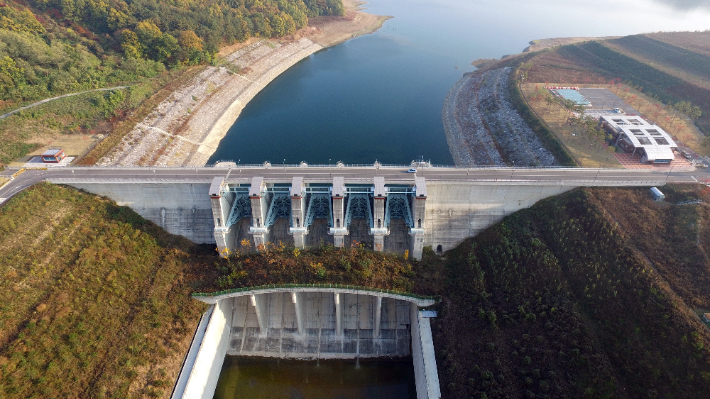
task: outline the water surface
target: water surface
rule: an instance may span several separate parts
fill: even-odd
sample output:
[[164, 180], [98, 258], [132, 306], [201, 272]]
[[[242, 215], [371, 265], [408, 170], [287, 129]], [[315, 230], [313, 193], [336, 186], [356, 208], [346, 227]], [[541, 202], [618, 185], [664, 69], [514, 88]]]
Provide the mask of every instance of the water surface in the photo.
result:
[[260, 163], [268, 160], [274, 163], [326, 163], [340, 160], [346, 163], [407, 163], [421, 156], [438, 164], [452, 164], [441, 121], [441, 109], [446, 93], [464, 72], [472, 71], [471, 61], [481, 58], [495, 58], [519, 52], [533, 39], [579, 36], [616, 36], [658, 31], [701, 30], [710, 29], [710, 3], [693, 0], [410, 0], [372, 0], [366, 6], [369, 13], [394, 16], [376, 33], [360, 37], [312, 55], [294, 66], [272, 82], [246, 106], [210, 161], [231, 160], [243, 163]]
[[281, 399], [285, 398], [298, 399], [304, 398], [313, 399], [416, 399], [412, 360], [374, 360], [360, 361], [358, 365], [354, 360], [302, 361], [265, 358], [233, 357], [229, 355], [225, 360], [220, 376], [214, 398], [219, 399]]

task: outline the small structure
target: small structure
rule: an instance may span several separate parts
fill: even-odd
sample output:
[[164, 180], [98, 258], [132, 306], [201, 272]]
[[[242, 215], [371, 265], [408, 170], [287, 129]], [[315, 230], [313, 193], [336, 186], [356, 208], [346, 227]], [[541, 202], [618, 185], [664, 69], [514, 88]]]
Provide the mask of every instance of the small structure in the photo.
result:
[[65, 157], [66, 159], [66, 155], [62, 149], [50, 149], [41, 154], [41, 158], [43, 163], [57, 163], [61, 162]]
[[589, 107], [591, 107], [591, 102], [580, 93], [578, 87], [547, 87], [553, 94], [567, 100], [571, 100], [574, 104]]
[[652, 197], [654, 201], [660, 202], [664, 200], [665, 199], [665, 195], [656, 187], [651, 187], [653, 188], [650, 188], [651, 197]]
[[640, 162], [645, 162], [657, 164], [670, 164], [675, 157], [673, 149], [677, 149], [677, 145], [670, 135], [661, 128], [648, 122], [639, 116], [613, 115], [600, 115], [600, 126], [613, 136], [615, 143], [625, 151], [630, 152], [635, 155], [638, 151], [642, 157]]
[[704, 313], [702, 317], [703, 317], [703, 321], [708, 322], [706, 323], [710, 323], [710, 313]]

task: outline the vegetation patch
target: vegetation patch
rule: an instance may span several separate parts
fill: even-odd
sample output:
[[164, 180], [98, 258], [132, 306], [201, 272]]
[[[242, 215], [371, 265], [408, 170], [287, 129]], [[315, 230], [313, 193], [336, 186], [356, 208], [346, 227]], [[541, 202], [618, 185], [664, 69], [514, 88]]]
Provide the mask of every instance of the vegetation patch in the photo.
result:
[[0, 398], [15, 398], [168, 396], [176, 377], [204, 305], [190, 298], [190, 293], [200, 287], [203, 276], [211, 270], [212, 251], [195, 245], [183, 238], [170, 235], [128, 209], [90, 195], [48, 184], [41, 184], [19, 194], [0, 208], [0, 312]]
[[415, 282], [417, 263], [406, 260], [407, 256], [372, 251], [364, 248], [364, 245], [355, 244], [352, 248], [338, 248], [327, 246], [304, 250], [284, 246], [268, 245], [259, 252], [251, 251], [249, 242], [245, 240], [240, 250], [227, 254], [228, 258], [217, 265], [220, 275], [217, 279], [215, 289], [226, 289], [257, 286], [271, 284], [319, 284], [323, 283], [351, 285], [408, 292], [421, 292], [423, 287], [417, 289]]
[[[670, 283], [656, 268], [655, 254], [641, 252], [634, 240], [654, 240], [647, 230], [635, 231], [612, 218], [607, 210], [618, 207], [621, 214], [636, 205], [641, 207], [646, 222], [633, 218], [650, 230], [671, 205], [658, 205], [647, 198], [646, 189], [577, 190], [544, 200], [529, 209], [513, 214], [475, 238], [467, 240], [438, 263], [445, 269], [441, 290], [444, 294], [439, 317], [431, 320], [443, 397], [451, 398], [616, 397], [694, 397], [710, 388], [710, 333], [675, 291], [681, 284]], [[669, 243], [662, 250], [678, 256], [697, 244], [690, 231]], [[683, 269], [708, 267], [708, 258], [691, 255]], [[688, 220], [672, 218], [666, 224], [678, 227]], [[614, 202], [606, 199], [609, 192], [615, 193]]]

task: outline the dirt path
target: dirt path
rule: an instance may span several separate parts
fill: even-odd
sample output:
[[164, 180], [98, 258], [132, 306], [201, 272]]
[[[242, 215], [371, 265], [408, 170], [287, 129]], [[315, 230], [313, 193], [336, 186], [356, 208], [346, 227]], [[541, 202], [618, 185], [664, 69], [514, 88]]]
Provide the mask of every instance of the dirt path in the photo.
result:
[[20, 108], [14, 110], [4, 114], [0, 116], [0, 120], [5, 118], [20, 111], [34, 107], [54, 100], [62, 98], [74, 96], [97, 91], [108, 91], [128, 88], [128, 86], [118, 86], [114, 87], [89, 90], [80, 92], [67, 94], [46, 99], [42, 100]]

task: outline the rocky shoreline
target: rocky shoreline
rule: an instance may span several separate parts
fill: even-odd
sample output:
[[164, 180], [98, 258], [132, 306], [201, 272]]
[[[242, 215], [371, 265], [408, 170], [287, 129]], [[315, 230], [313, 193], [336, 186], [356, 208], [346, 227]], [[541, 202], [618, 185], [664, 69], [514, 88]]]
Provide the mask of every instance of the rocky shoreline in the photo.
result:
[[296, 36], [286, 40], [255, 39], [223, 49], [221, 54], [230, 67], [208, 67], [201, 73], [161, 102], [144, 120], [140, 122], [108, 153], [97, 162], [96, 166], [204, 166], [248, 102], [276, 77], [301, 60], [324, 48], [361, 35], [376, 31], [388, 17], [373, 15], [359, 11], [363, 2], [345, 0], [347, 11], [345, 17], [320, 17], [312, 19], [313, 25], [298, 32]]
[[456, 165], [465, 166], [483, 165], [548, 166], [557, 165], [553, 155], [545, 148], [537, 136], [515, 110], [508, 97], [507, 86], [511, 68], [507, 67], [481, 72], [474, 72], [466, 75], [456, 83], [446, 96], [442, 112], [442, 119], [449, 149]]

